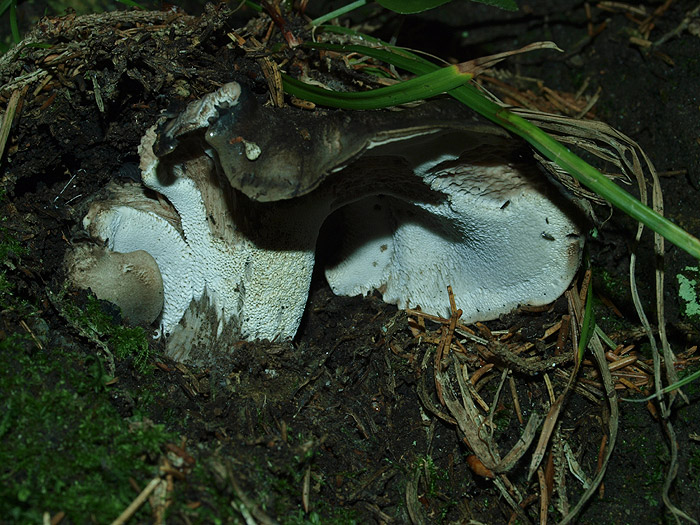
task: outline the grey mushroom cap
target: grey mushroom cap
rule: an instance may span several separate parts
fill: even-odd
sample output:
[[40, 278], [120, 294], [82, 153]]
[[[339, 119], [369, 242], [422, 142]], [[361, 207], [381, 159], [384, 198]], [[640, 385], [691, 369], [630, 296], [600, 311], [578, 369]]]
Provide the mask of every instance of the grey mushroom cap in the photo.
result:
[[361, 111], [361, 119], [342, 111], [299, 111], [292, 115], [284, 109], [260, 106], [254, 96], [234, 82], [190, 105], [185, 113], [161, 124], [153, 150], [158, 157], [162, 158], [172, 152], [181, 139], [198, 128], [206, 129], [204, 136], [207, 143], [216, 151], [218, 164], [231, 186], [255, 201], [263, 202], [283, 200], [302, 196], [316, 189], [326, 177], [348, 165], [368, 150], [383, 144], [402, 141], [448, 129], [473, 134], [479, 129], [486, 134], [506, 136], [499, 128], [465, 119], [464, 112], [455, 110], [456, 105], [450, 101], [433, 102], [405, 111]]
[[150, 325], [158, 318], [162, 311], [164, 299], [164, 289], [159, 267], [153, 257], [143, 249], [127, 253], [114, 252], [104, 247], [93, 244], [78, 244], [68, 251], [65, 257], [65, 265], [73, 285], [77, 288], [91, 290], [98, 299], [109, 301], [118, 306], [126, 320], [134, 324]]
[[344, 226], [340, 252], [325, 271], [335, 293], [353, 295], [379, 290], [386, 301], [444, 316], [448, 309], [447, 285], [453, 287], [457, 304], [468, 321], [492, 319], [522, 304], [540, 305], [551, 302], [565, 291], [578, 268], [583, 244], [582, 223], [573, 206], [542, 175], [523, 147], [498, 128], [473, 121], [463, 107], [440, 102], [398, 112], [337, 112], [290, 115], [258, 105], [237, 83], [231, 83], [191, 104], [184, 113], [147, 131], [139, 149], [143, 185], [166, 198], [171, 208], [145, 202], [135, 187], [132, 196], [93, 205], [85, 221], [87, 231], [113, 251], [148, 250], [164, 274], [165, 302], [159, 322], [171, 355], [179, 359], [216, 350], [224, 339], [293, 339], [301, 321], [313, 272], [318, 234], [331, 214]]

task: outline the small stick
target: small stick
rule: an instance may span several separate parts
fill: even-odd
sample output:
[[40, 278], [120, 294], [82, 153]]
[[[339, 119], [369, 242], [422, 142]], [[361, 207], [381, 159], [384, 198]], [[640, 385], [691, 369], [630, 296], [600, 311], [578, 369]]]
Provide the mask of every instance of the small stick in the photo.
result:
[[520, 424], [523, 426], [524, 422], [519, 402], [519, 399], [516, 388], [515, 381], [512, 375], [509, 375], [509, 384], [514, 405], [514, 408]]
[[121, 525], [127, 522], [131, 517], [140, 507], [161, 482], [160, 476], [152, 479], [146, 487], [142, 491], [120, 515], [117, 519], [112, 522], [112, 525]]
[[0, 159], [4, 151], [7, 140], [9, 136], [11, 126], [15, 116], [16, 110], [20, 101], [20, 90], [16, 89], [12, 94], [6, 108], [0, 127]]
[[620, 359], [611, 363], [608, 367], [611, 372], [625, 367], [637, 361], [637, 355], [631, 355]]
[[562, 318], [558, 335], [555, 347], [555, 355], [560, 355], [564, 348], [569, 335], [570, 326], [571, 322], [571, 316], [565, 313]]
[[593, 37], [593, 26], [592, 19], [591, 10], [589, 2], [585, 2], [584, 5], [587, 23], [587, 32], [589, 37]]

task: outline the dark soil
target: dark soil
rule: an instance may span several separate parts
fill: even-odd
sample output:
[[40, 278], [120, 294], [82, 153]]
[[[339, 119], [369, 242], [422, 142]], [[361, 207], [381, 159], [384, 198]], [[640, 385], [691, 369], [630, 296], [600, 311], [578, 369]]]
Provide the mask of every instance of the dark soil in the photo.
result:
[[[256, 523], [486, 523], [538, 522], [540, 486], [535, 475], [528, 481], [529, 453], [507, 474], [528, 505], [518, 519], [491, 479], [479, 475], [457, 430], [440, 416], [431, 363], [443, 327], [429, 322], [420, 339], [413, 336], [407, 315], [375, 297], [335, 297], [320, 276], [314, 282], [302, 327], [292, 344], [241, 342], [205, 367], [169, 362], [153, 340], [145, 368], [138, 363], [143, 354], [116, 359], [116, 379], [98, 388], [128, 427], [137, 415], [165, 428], [172, 441], [160, 443], [163, 454], [176, 448], [185, 465], [172, 475], [166, 523], [243, 522], [247, 514]], [[143, 133], [163, 111], [176, 112], [196, 98], [235, 78], [264, 99], [268, 88], [258, 60], [265, 53], [230, 45], [229, 33], [244, 24], [260, 41], [273, 26], [269, 47], [284, 43], [276, 26], [245, 11], [233, 12], [222, 4], [195, 18], [171, 11], [41, 19], [32, 37], [53, 48], [25, 47], [0, 59], [0, 96], [5, 104], [16, 89], [22, 97], [2, 161], [3, 229], [21, 245], [0, 253], [12, 292], [0, 296], [0, 341], [9, 342], [13, 333], [33, 334], [21, 351], [46, 353], [59, 367], [89, 374], [93, 355], [104, 356], [95, 341], [110, 339], [104, 331], [91, 338], [77, 328], [48, 292], [61, 291], [61, 263], [66, 246], [79, 235], [85, 206], [113, 179], [132, 175], [138, 163], [136, 148]], [[660, 171], [667, 216], [696, 236], [700, 233], [700, 101], [700, 39], [694, 25], [650, 49], [634, 43], [643, 15], [601, 10], [587, 3], [522, 1], [520, 12], [509, 13], [469, 2], [418, 16], [400, 17], [369, 10], [360, 14], [385, 40], [396, 36], [398, 44], [460, 61], [519, 47], [537, 40], [553, 40], [565, 53], [544, 51], [518, 56], [499, 65], [504, 82], [545, 99], [545, 87], [562, 96], [574, 94], [586, 84], [585, 96], [601, 91], [591, 113], [637, 141]], [[673, 523], [662, 501], [662, 487], [671, 452], [656, 411], [643, 404], [622, 403], [618, 440], [602, 486], [580, 516], [579, 523]], [[617, 211], [587, 243], [598, 301], [595, 318], [617, 344], [631, 345], [644, 361], [651, 357], [626, 288], [635, 224]], [[670, 492], [671, 502], [700, 520], [700, 451], [692, 436], [700, 434], [700, 391], [692, 384], [685, 388], [691, 404], [678, 406], [672, 418], [679, 447], [679, 471]], [[590, 478], [595, 474], [601, 441], [607, 435], [609, 415], [605, 401], [573, 393], [565, 406], [559, 431]], [[541, 341], [545, 331], [569, 312], [563, 298], [543, 312], [518, 312], [475, 329], [481, 336], [511, 332], [511, 344], [532, 343], [532, 354], [548, 360], [553, 345]], [[674, 246], [666, 244], [666, 310], [670, 341], [678, 355], [698, 344], [698, 320], [684, 316], [676, 275], [698, 262]], [[24, 521], [30, 510], [67, 514], [62, 523], [109, 522], [117, 517], [75, 513], [58, 503], [45, 508], [39, 499], [14, 499], [2, 492], [0, 522]], [[541, 374], [513, 373], [523, 415], [548, 412], [549, 396]], [[514, 445], [524, 426], [516, 417], [510, 392], [496, 406], [496, 441], [504, 452]], [[653, 254], [649, 234], [639, 247], [638, 284], [649, 315], [653, 317]], [[679, 26], [695, 2], [677, 1], [656, 16], [647, 40], [656, 41]], [[491, 403], [504, 363], [469, 350], [470, 371], [489, 362], [496, 365], [481, 395]], [[573, 367], [570, 361], [550, 375], [556, 394], [561, 393]], [[272, 59], [286, 57], [318, 67], [316, 54], [284, 50]], [[568, 473], [566, 491], [572, 507], [582, 493], [581, 484]], [[0, 414], [0, 447], [18, 439]], [[24, 483], [26, 472], [3, 469], [3, 484]], [[284, 27], [306, 39], [301, 20], [291, 18]], [[128, 488], [134, 498], [151, 478], [142, 476]], [[594, 365], [586, 365], [579, 378], [596, 383]], [[336, 78], [347, 83], [353, 73], [336, 66]], [[71, 292], [66, 300], [85, 306], [85, 296]], [[0, 391], [0, 405], [9, 412], [9, 393]], [[552, 502], [548, 518], [554, 523], [562, 518]], [[56, 443], [47, 437], [45, 454], [56, 454]], [[147, 504], [136, 519], [153, 521]], [[649, 14], [662, 5], [654, 2], [644, 8]], [[624, 398], [637, 395], [618, 384]], [[118, 325], [119, 315], [103, 305]], [[570, 341], [562, 351], [573, 354]], [[302, 494], [306, 484], [309, 509]]]

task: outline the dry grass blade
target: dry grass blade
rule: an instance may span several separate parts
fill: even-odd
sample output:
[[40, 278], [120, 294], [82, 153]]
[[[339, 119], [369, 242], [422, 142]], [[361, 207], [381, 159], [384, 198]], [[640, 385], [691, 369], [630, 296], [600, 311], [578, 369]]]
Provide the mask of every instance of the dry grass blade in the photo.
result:
[[[557, 426], [561, 409], [573, 386], [580, 366], [580, 361], [576, 358], [574, 367], [569, 376], [565, 389], [558, 397], [551, 406], [544, 423], [537, 446], [532, 456], [528, 477], [530, 479], [539, 466], [546, 452], [552, 434]], [[584, 314], [579, 293], [575, 293], [575, 285], [574, 289], [567, 291], [566, 295], [569, 302], [569, 309], [571, 313], [571, 317], [575, 318], [577, 322], [572, 324], [570, 332], [574, 349], [578, 348], [578, 329], [583, 323]], [[581, 295], [585, 291], [581, 289]]]
[[[587, 490], [591, 485], [591, 481], [581, 466], [577, 459], [575, 454], [568, 443], [564, 443], [563, 447], [564, 453], [569, 470], [582, 485]], [[602, 463], [602, 455], [601, 457], [601, 465]]]
[[464, 437], [465, 442], [488, 470], [495, 471], [500, 461], [500, 457], [497, 451], [491, 449], [490, 445], [491, 437], [485, 425], [485, 419], [479, 412], [471, 396], [463, 376], [466, 372], [453, 356], [454, 374], [455, 372], [460, 387], [462, 402], [458, 401], [450, 384], [448, 372], [435, 371], [436, 382], [441, 385], [444, 403], [456, 422]]
[[561, 434], [560, 427], [557, 427], [552, 441], [551, 458], [553, 473], [553, 490], [558, 495], [554, 500], [557, 509], [563, 517], [570, 513], [570, 507], [566, 487], [566, 465], [564, 452], [563, 439], [561, 439]]
[[422, 513], [420, 501], [418, 499], [418, 486], [421, 470], [418, 468], [413, 478], [408, 480], [406, 484], [406, 502], [408, 514], [412, 524], [415, 525], [423, 525], [425, 521]]
[[485, 70], [489, 69], [507, 58], [515, 55], [543, 49], [552, 49], [563, 52], [554, 42], [548, 41], [542, 41], [529, 44], [521, 48], [487, 56], [464, 62], [458, 65], [460, 72], [466, 73], [470, 73], [475, 77]]
[[511, 450], [503, 459], [501, 463], [502, 467], [506, 470], [510, 470], [515, 464], [524, 454], [533, 442], [536, 435], [537, 429], [542, 421], [542, 416], [533, 412], [520, 437]]
[[603, 346], [598, 335], [594, 333], [589, 342], [589, 348], [591, 349], [600, 372], [605, 392], [605, 399], [607, 400], [610, 412], [608, 423], [608, 445], [603, 456], [599, 469], [590, 484], [576, 504], [560, 523], [562, 525], [573, 522], [586, 503], [595, 492], [602, 481], [615, 445], [618, 431], [619, 419], [619, 411], [617, 395], [615, 391], [611, 374], [608, 368]]
[[[498, 488], [502, 496], [511, 507], [516, 515], [521, 519], [523, 523], [529, 524], [532, 523], [523, 510], [523, 505], [519, 504], [518, 503], [508, 489], [506, 483], [510, 484], [505, 476], [500, 477], [493, 480], [494, 485]], [[519, 501], [522, 498], [518, 497]]]
[[13, 92], [7, 104], [6, 110], [3, 116], [2, 123], [0, 126], [0, 159], [2, 158], [11, 127], [20, 99], [20, 90], [16, 88]]
[[461, 364], [453, 357], [453, 368], [460, 390], [462, 402], [458, 401], [451, 386], [448, 372], [436, 372], [436, 380], [441, 384], [445, 405], [453, 417], [464, 437], [465, 442], [486, 468], [495, 473], [503, 473], [509, 471], [524, 454], [534, 440], [541, 418], [536, 412], [531, 415], [520, 437], [505, 457], [501, 458], [493, 439], [491, 428], [476, 406], [470, 393], [469, 382], [465, 376], [466, 372], [465, 365]]
[[697, 525], [698, 521], [691, 517], [672, 503], [670, 499], [669, 492], [672, 484], [677, 474], [678, 468], [678, 445], [673, 427], [669, 419], [664, 419], [663, 424], [671, 446], [671, 459], [663, 487], [663, 500], [666, 507], [673, 515], [676, 522], [680, 524], [682, 519]]
[[547, 522], [547, 509], [549, 504], [550, 496], [547, 486], [544, 470], [541, 468], [537, 469], [538, 476], [538, 480], [540, 492], [540, 524], [545, 525]]
[[310, 466], [307, 466], [303, 480], [302, 493], [302, 504], [305, 512], [308, 513], [310, 512], [310, 478], [311, 470]]
[[163, 481], [160, 477], [157, 477], [152, 479], [149, 483], [116, 520], [112, 521], [112, 525], [121, 525], [127, 522], [139, 508], [143, 505], [150, 495]]
[[539, 466], [545, 454], [552, 434], [556, 426], [563, 403], [565, 399], [565, 395], [561, 394], [553, 404], [550, 409], [547, 415], [536, 447], [532, 455], [530, 466], [528, 474], [528, 479], [530, 479]]

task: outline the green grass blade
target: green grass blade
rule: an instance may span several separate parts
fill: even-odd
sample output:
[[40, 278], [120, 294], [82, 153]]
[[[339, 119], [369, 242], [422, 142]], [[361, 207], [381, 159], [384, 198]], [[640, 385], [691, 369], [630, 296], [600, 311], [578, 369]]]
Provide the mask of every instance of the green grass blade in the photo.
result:
[[[671, 392], [680, 388], [700, 378], [700, 370], [699, 370], [685, 377], [677, 382], [667, 386], [660, 391], [659, 394], [665, 394]], [[647, 402], [655, 399], [658, 397], [656, 393], [651, 395], [644, 398], [639, 399], [627, 398], [619, 398], [623, 401], [628, 402], [638, 403]]]
[[[449, 91], [449, 94], [482, 115], [529, 142], [538, 152], [564, 169], [584, 185], [633, 218], [645, 225], [694, 257], [700, 260], [700, 240], [642, 203], [569, 150], [551, 136], [533, 124], [488, 99], [472, 85], [466, 84]], [[309, 46], [339, 51], [343, 49], [354, 52], [360, 52], [377, 59], [382, 60], [418, 75], [424, 75], [441, 67], [413, 54], [405, 52], [396, 52], [388, 45], [381, 48], [353, 45], [308, 44]], [[336, 29], [329, 29], [333, 32], [341, 32]]]
[[337, 92], [310, 85], [283, 74], [282, 78], [285, 90], [293, 95], [319, 104], [346, 109], [376, 109], [398, 105], [424, 98], [428, 98], [451, 90], [467, 82], [472, 78], [471, 74], [460, 72], [456, 66], [447, 66], [395, 85], [364, 92]]
[[17, 45], [21, 40], [16, 12], [17, 0], [12, 0], [10, 4], [9, 19], [10, 27], [13, 40]]
[[258, 12], [262, 12], [262, 7], [257, 3], [250, 0], [244, 0], [244, 4], [248, 7]]
[[343, 15], [353, 10], [363, 6], [367, 4], [367, 0], [357, 0], [342, 7], [332, 11], [326, 14], [311, 21], [311, 26], [318, 26], [329, 20]]
[[615, 350], [618, 346], [602, 329], [597, 323], [595, 327], [595, 332], [599, 337], [611, 350]]
[[0, 15], [4, 14], [10, 7], [15, 0], [4, 0], [0, 1]]
[[147, 9], [145, 7], [138, 3], [133, 0], [116, 0], [120, 3], [132, 8], [136, 8], [145, 11]]

